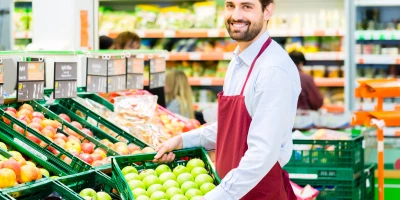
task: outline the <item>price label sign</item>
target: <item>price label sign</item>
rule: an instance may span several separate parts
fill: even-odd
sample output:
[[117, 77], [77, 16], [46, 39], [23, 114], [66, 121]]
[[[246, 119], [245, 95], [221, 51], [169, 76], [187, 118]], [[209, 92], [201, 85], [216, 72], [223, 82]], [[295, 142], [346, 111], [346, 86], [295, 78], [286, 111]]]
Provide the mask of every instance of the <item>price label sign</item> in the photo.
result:
[[143, 79], [144, 75], [143, 76], [144, 70], [144, 59], [138, 58], [129, 58], [127, 62], [127, 89], [143, 89], [144, 87]]
[[4, 81], [4, 65], [2, 64], [0, 64], [0, 104], [4, 104], [4, 87], [3, 89]]
[[86, 80], [87, 92], [107, 92], [107, 60], [94, 58], [88, 58], [87, 61], [87, 76]]
[[127, 71], [126, 64], [126, 60], [124, 59], [110, 59], [112, 60], [108, 60], [107, 79], [107, 92], [114, 92], [124, 90], [126, 89], [126, 69]]
[[55, 62], [54, 65], [55, 68], [54, 73], [54, 94], [53, 98], [56, 99], [69, 98], [73, 98], [77, 96], [77, 63], [75, 62]]
[[164, 87], [165, 85], [165, 78], [166, 62], [164, 58], [154, 58], [150, 60], [150, 89], [155, 88]]
[[17, 65], [17, 101], [21, 102], [24, 101], [36, 100], [43, 99], [44, 94], [45, 72], [44, 66], [44, 62], [18, 62]]

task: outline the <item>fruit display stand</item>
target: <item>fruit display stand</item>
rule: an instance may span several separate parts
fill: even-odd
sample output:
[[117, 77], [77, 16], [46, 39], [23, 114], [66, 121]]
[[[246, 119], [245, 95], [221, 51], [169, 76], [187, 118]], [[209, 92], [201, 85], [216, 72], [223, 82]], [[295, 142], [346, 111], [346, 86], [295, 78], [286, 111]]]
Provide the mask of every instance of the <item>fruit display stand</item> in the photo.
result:
[[64, 200], [82, 200], [82, 198], [72, 190], [55, 181], [50, 180], [46, 180], [37, 184], [28, 186], [20, 187], [12, 189], [4, 190], [2, 192], [4, 196], [5, 196], [7, 200], [33, 200], [44, 199], [47, 197], [52, 196], [60, 198]]
[[[76, 156], [74, 155], [55, 143], [45, 136], [40, 134], [34, 129], [22, 122], [18, 120], [8, 113], [1, 109], [0, 110], [0, 116], [7, 122], [0, 121], [0, 128], [4, 134], [7, 134], [16, 141], [17, 140], [21, 141], [20, 144], [25, 144], [24, 147], [36, 155], [42, 155], [47, 158], [47, 162], [52, 164], [65, 171], [69, 173], [75, 173], [85, 171], [91, 168], [91, 166], [85, 163]], [[12, 128], [15, 127], [19, 127], [21, 132], [18, 132]], [[36, 140], [34, 141], [41, 143], [43, 147], [39, 145], [30, 139]], [[53, 154], [50, 150], [51, 149], [57, 153], [57, 155]], [[68, 163], [62, 160], [67, 160], [68, 158]]]
[[[154, 159], [155, 153], [150, 153], [148, 154], [135, 155], [125, 156], [117, 156], [112, 158], [112, 177], [117, 186], [117, 188], [121, 195], [122, 199], [127, 200], [135, 199], [134, 198], [131, 187], [126, 180], [122, 171], [122, 170], [128, 166], [132, 166], [136, 168], [137, 171], [142, 172], [140, 171], [152, 170], [156, 169], [160, 165], [151, 161]], [[167, 164], [172, 169], [178, 166], [185, 166], [191, 160], [197, 158], [203, 160], [204, 166], [208, 173], [212, 178], [215, 185], [219, 185], [220, 180], [212, 163], [206, 152], [203, 148], [192, 148], [194, 149], [189, 149], [173, 151], [176, 157], [174, 162]]]
[[[104, 152], [108, 157], [112, 156], [119, 155], [118, 153], [104, 144], [103, 144], [87, 133], [88, 132], [94, 135], [103, 133], [96, 128], [84, 121], [83, 125], [75, 122], [74, 124], [70, 123], [63, 118], [55, 114], [35, 101], [30, 101], [29, 103], [23, 105], [30, 105], [33, 110], [37, 113], [41, 113], [44, 117], [42, 123], [40, 124], [44, 124], [45, 120], [50, 123], [51, 121], [57, 123], [57, 131], [56, 129], [57, 134], [52, 133], [46, 134], [42, 132], [46, 129], [44, 126], [42, 131], [40, 131], [40, 127], [33, 126], [32, 123], [26, 123], [28, 124], [27, 128], [31, 126], [35, 130], [28, 133], [33, 135], [32, 139], [43, 137], [49, 141], [41, 140], [44, 142], [37, 141], [38, 145], [49, 151], [51, 151], [54, 155], [59, 153], [52, 148], [48, 148], [49, 144], [53, 144], [59, 146], [65, 150], [69, 151], [75, 155], [81, 161], [91, 165], [100, 166], [105, 165], [106, 168], [110, 168], [110, 165], [106, 162], [108, 158], [102, 158], [104, 162], [100, 163], [96, 165], [93, 160], [87, 159], [86, 153], [87, 154], [91, 153], [98, 149]], [[6, 109], [11, 107], [13, 108], [17, 108], [21, 107], [22, 103], [14, 103], [12, 104], [7, 104], [2, 107]], [[88, 146], [91, 152], [86, 152], [84, 146]], [[59, 137], [65, 142], [56, 140], [59, 135], [64, 135]], [[25, 128], [24, 126], [22, 129], [17, 129], [21, 134]], [[104, 136], [108, 136], [106, 133]], [[88, 143], [87, 145], [83, 143]], [[64, 158], [63, 160], [67, 162]], [[85, 129], [85, 133], [83, 132]], [[103, 153], [99, 153], [100, 155]]]
[[378, 142], [377, 146], [378, 158], [378, 184], [379, 200], [384, 200], [384, 177], [384, 135], [383, 130], [385, 126], [400, 126], [400, 111], [383, 111], [383, 103], [385, 98], [389, 98], [400, 97], [400, 81], [396, 79], [375, 79], [373, 80], [358, 80], [359, 87], [355, 89], [355, 96], [359, 98], [377, 98], [377, 103], [373, 111], [355, 111], [352, 120], [352, 124], [357, 125], [364, 125], [368, 127], [377, 127], [377, 132], [376, 134]]
[[86, 189], [91, 189], [88, 191], [100, 192], [104, 192], [108, 194], [113, 200], [117, 200], [121, 199], [117, 191], [116, 190], [116, 186], [112, 179], [105, 174], [100, 171], [96, 170], [89, 170], [89, 171], [63, 177], [56, 179], [55, 181], [69, 188], [75, 192], [75, 193], [79, 194]]

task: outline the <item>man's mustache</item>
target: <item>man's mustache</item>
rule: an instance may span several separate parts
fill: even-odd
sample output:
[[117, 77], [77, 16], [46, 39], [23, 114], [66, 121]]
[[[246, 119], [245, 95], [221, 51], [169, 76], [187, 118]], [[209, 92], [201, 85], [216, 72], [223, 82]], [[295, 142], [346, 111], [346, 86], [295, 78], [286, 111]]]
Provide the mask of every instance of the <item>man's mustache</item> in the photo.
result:
[[250, 21], [242, 20], [235, 20], [231, 18], [227, 20], [228, 25], [229, 24], [234, 23], [245, 23], [250, 24]]

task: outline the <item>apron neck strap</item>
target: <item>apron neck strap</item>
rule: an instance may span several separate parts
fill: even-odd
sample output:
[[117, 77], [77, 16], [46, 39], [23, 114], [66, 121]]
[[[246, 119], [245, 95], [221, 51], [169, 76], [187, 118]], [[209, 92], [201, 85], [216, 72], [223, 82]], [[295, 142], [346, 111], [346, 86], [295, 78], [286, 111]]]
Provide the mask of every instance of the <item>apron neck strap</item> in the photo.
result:
[[245, 81], [240, 94], [242, 96], [248, 80], [250, 76], [255, 64], [257, 60], [260, 56], [268, 47], [272, 41], [271, 37], [269, 37], [264, 43], [260, 50], [253, 61], [250, 68]]

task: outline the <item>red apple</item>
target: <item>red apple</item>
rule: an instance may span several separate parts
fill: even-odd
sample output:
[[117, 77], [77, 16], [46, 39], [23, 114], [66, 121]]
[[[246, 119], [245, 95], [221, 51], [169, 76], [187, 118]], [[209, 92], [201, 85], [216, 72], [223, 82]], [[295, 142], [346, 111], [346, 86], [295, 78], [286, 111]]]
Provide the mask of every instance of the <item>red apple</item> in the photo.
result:
[[82, 152], [83, 152], [87, 154], [91, 154], [94, 150], [94, 144], [92, 143], [83, 143], [81, 144]]
[[93, 137], [93, 133], [88, 129], [86, 128], [84, 128], [80, 130], [82, 131], [82, 132], [92, 137]]
[[103, 158], [100, 154], [95, 153], [91, 154], [91, 155], [94, 161], [101, 161]]
[[[41, 124], [42, 120], [42, 119], [35, 117], [33, 119], [32, 117], [31, 123], [36, 123]], [[42, 126], [42, 128], [43, 128], [43, 127]]]
[[36, 144], [40, 144], [41, 140], [34, 135], [30, 133], [27, 133], [26, 138], [27, 138], [36, 143]]
[[102, 166], [103, 164], [104, 163], [100, 160], [95, 160], [92, 162], [92, 166], [94, 167], [98, 166]]
[[121, 155], [128, 155], [129, 153], [128, 147], [126, 146], [116, 146], [115, 149], [115, 151]]
[[63, 113], [59, 114], [59, 117], [63, 118], [65, 120], [70, 123], [71, 123], [71, 120], [69, 116]]
[[41, 123], [42, 127], [52, 126], [53, 122], [52, 120], [48, 119], [44, 119], [44, 121], [43, 119]]
[[[16, 117], [16, 113], [15, 113], [12, 111], [9, 110], [5, 111], [5, 112], [14, 117]], [[9, 120], [5, 117], [3, 117], [3, 121], [9, 125], [11, 124], [11, 121]]]
[[1, 165], [1, 168], [7, 168], [13, 170], [18, 177], [20, 174], [21, 167], [17, 161], [14, 158], [10, 158]]
[[43, 128], [39, 123], [33, 122], [29, 124], [29, 126], [38, 131], [41, 131]]
[[99, 154], [102, 158], [105, 158], [107, 155], [106, 151], [100, 148], [96, 148], [98, 149], [95, 149], [93, 153], [95, 154]]
[[80, 157], [81, 159], [89, 164], [90, 164], [94, 161], [92, 157], [90, 157], [92, 156], [86, 153], [83, 153], [79, 155], [79, 159]]
[[134, 152], [136, 150], [140, 150], [140, 148], [134, 144], [133, 145], [132, 143], [128, 145], [128, 149], [130, 153]]
[[32, 106], [28, 104], [23, 104], [23, 105], [19, 107], [19, 111], [25, 109], [29, 110], [30, 112], [34, 112], [34, 110]]
[[78, 129], [81, 130], [83, 128], [81, 124], [79, 122], [73, 121], [72, 120], [71, 125], [72, 125]]
[[68, 137], [68, 141], [75, 141], [81, 143], [81, 142], [76, 136], [70, 135]]
[[17, 117], [19, 118], [18, 119], [21, 121], [25, 121], [27, 124], [31, 123], [31, 121], [29, 117], [25, 115], [21, 115]]
[[13, 155], [13, 157], [18, 163], [21, 168], [23, 166], [26, 165], [26, 159], [25, 161], [24, 157], [17, 155]]
[[102, 160], [103, 164], [107, 164], [111, 163], [111, 157], [107, 157]]
[[56, 128], [55, 128], [52, 126], [47, 126], [42, 129], [44, 130], [48, 130], [54, 133], [55, 135], [57, 131]]
[[65, 142], [68, 141], [67, 135], [66, 137], [64, 134], [60, 133], [56, 133], [54, 137], [54, 139], [58, 139], [57, 138], [64, 140]]
[[66, 142], [61, 138], [55, 138], [54, 140], [54, 144], [55, 143], [60, 146], [60, 147], [65, 148], [65, 146]]
[[62, 160], [64, 160], [64, 162], [68, 163], [66, 164], [71, 164], [72, 160], [71, 158], [67, 157], [66, 157]]
[[45, 129], [41, 131], [42, 135], [46, 136], [50, 138], [54, 138], [55, 134], [54, 132], [48, 129]]
[[8, 107], [3, 110], [8, 111], [10, 111], [14, 113], [15, 115], [17, 112], [18, 111], [14, 108], [12, 107]]
[[39, 112], [33, 112], [32, 115], [33, 118], [38, 118], [43, 120], [44, 118], [44, 117], [43, 113]]
[[70, 153], [75, 156], [79, 156], [80, 153], [77, 149], [71, 148], [68, 149], [67, 147], [66, 150]]

